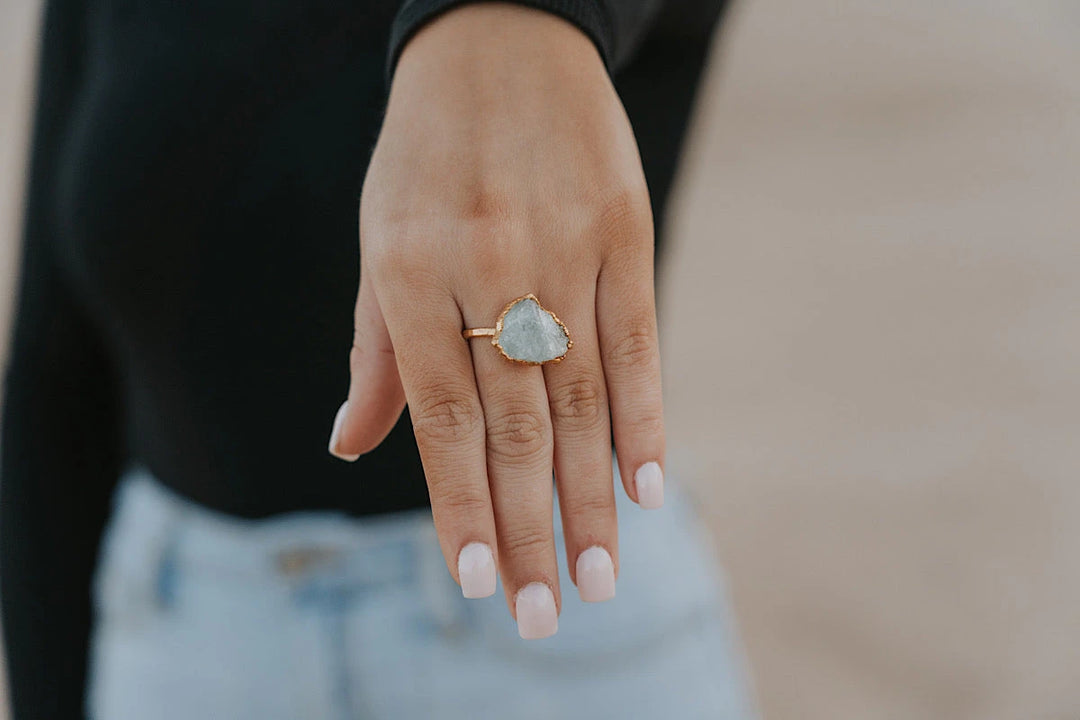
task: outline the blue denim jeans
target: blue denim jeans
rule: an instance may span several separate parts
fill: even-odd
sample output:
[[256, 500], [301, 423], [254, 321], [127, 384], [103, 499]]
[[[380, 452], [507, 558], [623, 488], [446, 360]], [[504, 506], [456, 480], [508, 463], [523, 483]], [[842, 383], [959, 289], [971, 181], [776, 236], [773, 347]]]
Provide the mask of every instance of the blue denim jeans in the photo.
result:
[[445, 567], [427, 509], [357, 519], [333, 512], [300, 512], [259, 520], [240, 519], [212, 512], [172, 493], [141, 468], [131, 468], [122, 480], [103, 546], [94, 592], [97, 612], [88, 689], [88, 715], [99, 720], [229, 720], [462, 719], [645, 718], [746, 720], [755, 716], [722, 581], [698, 523], [676, 483], [669, 481], [665, 508], [646, 512], [633, 505], [618, 486], [621, 569], [614, 600], [595, 604], [581, 603], [567, 573], [559, 516], [555, 511], [563, 603], [558, 634], [540, 641], [521, 641], [500, 588], [494, 597], [466, 601]]

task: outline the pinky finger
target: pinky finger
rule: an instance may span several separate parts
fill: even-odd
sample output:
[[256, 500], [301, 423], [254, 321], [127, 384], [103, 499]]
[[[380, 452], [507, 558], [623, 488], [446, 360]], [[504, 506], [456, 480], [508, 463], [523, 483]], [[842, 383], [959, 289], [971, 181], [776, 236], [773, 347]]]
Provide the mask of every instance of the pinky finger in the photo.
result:
[[620, 472], [627, 495], [643, 508], [654, 509], [662, 506], [664, 499], [663, 471], [665, 447], [660, 358], [651, 254], [642, 253], [631, 262], [601, 268], [597, 290], [597, 323], [602, 357], [610, 402], [615, 447]]

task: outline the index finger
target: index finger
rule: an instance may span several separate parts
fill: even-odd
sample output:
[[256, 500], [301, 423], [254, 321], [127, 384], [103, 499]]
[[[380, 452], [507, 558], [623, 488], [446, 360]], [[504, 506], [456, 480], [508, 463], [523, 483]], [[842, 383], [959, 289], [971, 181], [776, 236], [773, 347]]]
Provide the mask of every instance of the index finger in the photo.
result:
[[466, 597], [484, 597], [494, 593], [496, 585], [497, 552], [496, 531], [488, 483], [485, 451], [486, 437], [484, 416], [477, 390], [471, 354], [461, 332], [462, 318], [454, 298], [440, 286], [419, 286], [409, 282], [408, 287], [376, 288], [396, 354], [398, 367], [430, 495], [434, 524], [447, 565]]

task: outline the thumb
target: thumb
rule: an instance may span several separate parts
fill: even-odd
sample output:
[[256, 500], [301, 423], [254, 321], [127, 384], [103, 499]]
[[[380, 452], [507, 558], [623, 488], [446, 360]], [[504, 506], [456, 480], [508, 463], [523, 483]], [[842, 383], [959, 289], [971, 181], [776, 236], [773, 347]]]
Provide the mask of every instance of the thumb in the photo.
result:
[[350, 385], [347, 399], [340, 408], [334, 421], [329, 444], [329, 452], [342, 460], [353, 461], [378, 446], [395, 425], [404, 408], [406, 400], [397, 367], [393, 346], [369, 276], [362, 268], [355, 314], [354, 342], [350, 352]]

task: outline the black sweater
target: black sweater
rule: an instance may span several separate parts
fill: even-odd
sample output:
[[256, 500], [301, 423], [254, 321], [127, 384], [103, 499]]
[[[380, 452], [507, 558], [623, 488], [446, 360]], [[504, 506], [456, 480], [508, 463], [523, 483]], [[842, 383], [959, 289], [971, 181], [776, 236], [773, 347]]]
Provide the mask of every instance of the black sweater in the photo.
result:
[[[11, 693], [16, 719], [80, 717], [91, 614], [90, 583], [112, 491], [125, 463], [137, 459], [183, 496], [225, 512], [252, 518], [299, 509], [332, 508], [359, 515], [424, 506], [428, 496], [407, 410], [382, 446], [349, 465], [326, 452], [331, 420], [348, 387], [348, 355], [358, 274], [357, 203], [398, 51], [422, 22], [462, 0], [248, 0], [50, 0], [45, 10], [15, 326], [4, 384], [0, 489], [0, 578]], [[571, 20], [596, 42], [623, 98], [638, 138], [659, 226], [720, 0], [518, 0]]]

